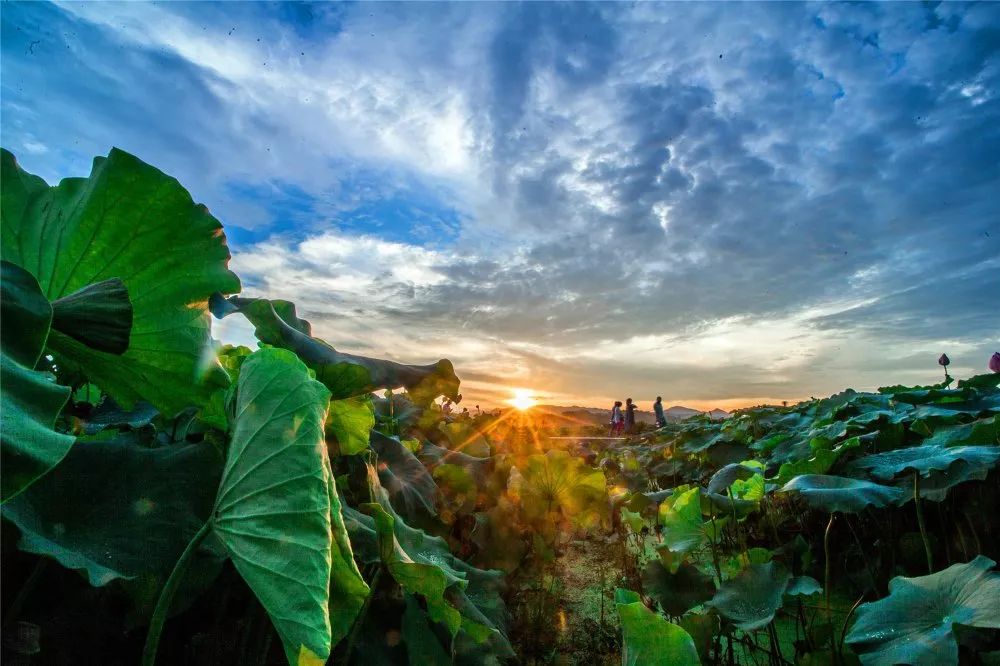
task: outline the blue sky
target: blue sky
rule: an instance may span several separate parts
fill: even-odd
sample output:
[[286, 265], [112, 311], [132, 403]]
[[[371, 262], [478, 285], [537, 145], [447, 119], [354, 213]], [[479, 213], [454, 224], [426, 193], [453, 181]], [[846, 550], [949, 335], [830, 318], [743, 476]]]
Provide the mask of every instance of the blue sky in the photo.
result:
[[[87, 173], [92, 158], [117, 145], [175, 176], [224, 223], [247, 294], [294, 299], [324, 338], [346, 350], [413, 361], [453, 358], [473, 400], [497, 400], [506, 386], [535, 387], [546, 402], [599, 404], [625, 395], [705, 407], [829, 394], [844, 387], [930, 381], [938, 377], [937, 355], [948, 352], [958, 375], [979, 372], [1000, 343], [997, 309], [1000, 279], [1000, 4], [488, 4], [198, 3], [4, 3], [2, 18], [1, 140], [27, 169], [51, 181]], [[249, 333], [237, 323], [218, 334], [243, 340]]]

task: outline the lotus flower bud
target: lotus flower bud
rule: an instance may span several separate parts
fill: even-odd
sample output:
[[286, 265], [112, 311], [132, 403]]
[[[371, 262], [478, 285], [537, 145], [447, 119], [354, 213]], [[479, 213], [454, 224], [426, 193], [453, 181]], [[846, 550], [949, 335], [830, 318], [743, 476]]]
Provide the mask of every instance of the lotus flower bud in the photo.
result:
[[988, 368], [992, 371], [996, 373], [1000, 373], [1000, 352], [995, 352], [991, 357], [988, 364]]
[[939, 365], [946, 367], [950, 364], [950, 360], [946, 354], [942, 354], [938, 360]]

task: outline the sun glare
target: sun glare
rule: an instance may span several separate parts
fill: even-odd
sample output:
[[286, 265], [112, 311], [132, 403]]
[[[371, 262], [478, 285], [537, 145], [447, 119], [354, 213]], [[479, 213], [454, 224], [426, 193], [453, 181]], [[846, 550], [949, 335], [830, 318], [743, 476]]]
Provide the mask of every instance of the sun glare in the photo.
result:
[[507, 400], [508, 403], [519, 410], [526, 410], [536, 405], [537, 401], [534, 399], [531, 389], [526, 389], [518, 388], [513, 390], [513, 397]]

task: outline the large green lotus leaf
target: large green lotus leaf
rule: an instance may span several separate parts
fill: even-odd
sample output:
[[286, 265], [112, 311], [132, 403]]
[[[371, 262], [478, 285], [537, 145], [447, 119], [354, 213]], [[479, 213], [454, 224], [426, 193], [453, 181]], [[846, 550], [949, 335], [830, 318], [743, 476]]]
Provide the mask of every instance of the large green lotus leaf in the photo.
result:
[[760, 469], [752, 466], [741, 463], [733, 463], [723, 467], [712, 476], [706, 488], [706, 492], [711, 493], [722, 493], [728, 490], [736, 480], [746, 480], [760, 473]]
[[296, 316], [294, 306], [286, 301], [269, 301], [265, 299], [232, 297], [227, 300], [220, 295], [214, 295], [211, 302], [212, 312], [220, 318], [236, 313], [244, 315], [255, 327], [255, 334], [261, 342], [294, 351], [315, 373], [318, 379], [329, 388], [335, 400], [369, 393], [376, 390], [404, 386], [412, 400], [421, 404], [429, 402], [439, 395], [457, 398], [459, 383], [450, 360], [442, 359], [434, 364], [423, 366], [401, 364], [393, 361], [375, 359], [339, 352], [325, 342], [312, 336], [310, 324]]
[[[922, 444], [948, 447], [964, 445], [1000, 445], [1000, 417], [992, 416], [969, 423], [943, 427], [936, 429], [931, 436], [924, 440]], [[1000, 376], [998, 372], [996, 376]]]
[[578, 525], [587, 526], [595, 524], [605, 517], [608, 511], [607, 502], [606, 481], [603, 471], [588, 467], [581, 459], [571, 455], [567, 451], [553, 449], [543, 455], [539, 454], [529, 456], [516, 476], [513, 472], [509, 480], [508, 493], [519, 500], [526, 517], [533, 521], [543, 521], [554, 515], [560, 515]]
[[42, 352], [50, 330], [52, 309], [33, 276], [15, 265], [4, 262], [0, 284], [0, 318], [3, 322], [0, 328], [0, 458], [0, 501], [5, 502], [17, 495], [60, 462], [75, 441], [74, 437], [54, 431], [54, 425], [71, 392], [70, 388], [57, 385], [51, 376], [33, 369]]
[[867, 481], [836, 476], [807, 474], [795, 477], [781, 488], [780, 492], [797, 492], [814, 508], [829, 512], [858, 513], [869, 505], [879, 508], [903, 502], [909, 497], [904, 490]]
[[[966, 463], [962, 460], [958, 460], [945, 470], [932, 472], [928, 477], [922, 479], [920, 483], [920, 496], [925, 499], [937, 502], [944, 501], [951, 488], [971, 480], [985, 480], [989, 474], [989, 468], [983, 466]], [[912, 495], [913, 489], [913, 482], [911, 478], [905, 476], [896, 480], [895, 485], [906, 491], [908, 495]]]
[[624, 666], [696, 666], [701, 663], [692, 638], [683, 628], [668, 621], [645, 606], [637, 593], [619, 588], [615, 591], [615, 599], [623, 636], [622, 662]]
[[679, 617], [692, 608], [710, 599], [714, 591], [712, 579], [690, 564], [681, 564], [674, 574], [658, 560], [650, 560], [642, 572], [642, 586], [645, 593], [657, 601], [666, 614]]
[[795, 477], [805, 475], [822, 475], [827, 473], [846, 451], [860, 447], [861, 443], [860, 438], [853, 437], [833, 449], [820, 448], [816, 449], [812, 457], [792, 462], [782, 464], [779, 469], [778, 476], [774, 481], [779, 484], [785, 484]]
[[213, 390], [227, 381], [220, 368], [204, 352], [211, 338], [207, 302], [211, 294], [239, 292], [239, 279], [227, 269], [229, 254], [220, 223], [202, 205], [196, 205], [180, 183], [123, 151], [113, 148], [107, 158], [95, 158], [90, 178], [69, 178], [53, 188], [21, 169], [10, 152], [2, 151], [2, 180], [0, 250], [3, 259], [21, 265], [37, 278], [44, 294], [52, 302], [102, 280], [117, 278], [124, 282], [134, 310], [128, 351], [120, 356], [92, 349], [71, 337], [53, 331], [48, 342], [63, 368], [80, 371], [127, 408], [140, 399], [148, 400], [169, 416], [192, 404], [205, 404]]
[[323, 430], [330, 391], [309, 376], [308, 368], [290, 351], [267, 347], [252, 354], [242, 365], [236, 391], [230, 445], [212, 519], [214, 531], [223, 542], [236, 567], [269, 614], [285, 648], [290, 663], [296, 663], [303, 648], [323, 659], [329, 657], [333, 637], [328, 609], [330, 600], [331, 556], [334, 550], [331, 498], [333, 484]]
[[672, 502], [666, 501], [660, 505], [659, 516], [664, 544], [675, 553], [688, 553], [700, 548], [710, 541], [716, 541], [726, 519], [716, 519], [714, 528], [711, 521], [704, 520], [702, 514], [701, 489], [696, 487], [684, 491], [674, 497]]
[[393, 508], [407, 519], [412, 522], [436, 515], [436, 508], [438, 489], [433, 477], [420, 460], [396, 438], [389, 437], [377, 431], [371, 431], [371, 448], [378, 455], [377, 470], [380, 483], [388, 493]]
[[53, 558], [66, 567], [84, 572], [92, 586], [103, 586], [117, 579], [164, 581], [192, 537], [209, 518], [223, 463], [214, 447], [206, 443], [174, 445], [152, 448], [135, 443], [130, 437], [109, 441], [79, 441], [57, 467], [3, 507], [3, 515], [21, 530], [20, 549]]
[[335, 438], [339, 454], [344, 455], [354, 455], [360, 453], [368, 447], [370, 433], [375, 423], [374, 413], [370, 401], [367, 396], [356, 396], [356, 397], [334, 400], [330, 402], [326, 426], [327, 432]]
[[874, 477], [888, 481], [905, 472], [916, 472], [926, 477], [933, 472], [946, 470], [957, 461], [963, 461], [967, 464], [978, 468], [987, 469], [995, 465], [1000, 459], [1000, 447], [990, 446], [956, 446], [926, 445], [894, 450], [859, 458], [851, 463], [851, 467], [868, 471]]
[[749, 564], [746, 569], [734, 578], [725, 581], [708, 604], [733, 623], [738, 628], [744, 631], [750, 631], [764, 627], [773, 619], [775, 614], [782, 604], [782, 599], [790, 578], [788, 570], [773, 561], [763, 564]]
[[968, 563], [956, 564], [931, 575], [913, 578], [897, 577], [890, 580], [888, 597], [858, 607], [855, 622], [845, 638], [866, 666], [902, 664], [958, 664], [958, 651], [954, 631], [955, 625], [1000, 629], [1000, 574], [991, 571], [996, 562], [982, 555]]
[[961, 388], [969, 387], [984, 390], [995, 389], [1000, 388], [1000, 373], [988, 373], [977, 375], [958, 382], [958, 386]]

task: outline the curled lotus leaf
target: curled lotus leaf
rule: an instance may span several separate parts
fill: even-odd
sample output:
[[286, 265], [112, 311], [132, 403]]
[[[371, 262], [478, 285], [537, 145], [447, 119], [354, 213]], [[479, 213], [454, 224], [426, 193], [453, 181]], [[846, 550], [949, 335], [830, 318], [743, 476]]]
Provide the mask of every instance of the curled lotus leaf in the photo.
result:
[[420, 404], [429, 402], [439, 395], [457, 398], [459, 383], [450, 360], [442, 359], [431, 365], [409, 365], [340, 352], [322, 340], [311, 335], [311, 327], [308, 322], [297, 317], [294, 305], [287, 301], [271, 301], [266, 299], [233, 297], [227, 299], [216, 293], [209, 302], [213, 314], [220, 319], [235, 313], [243, 314], [255, 327], [255, 334], [261, 342], [292, 351], [309, 367], [315, 371], [317, 379], [330, 389], [333, 399], [347, 398], [386, 388], [406, 387], [409, 398]]
[[801, 475], [791, 480], [781, 488], [779, 492], [798, 492], [811, 507], [828, 512], [858, 513], [869, 505], [879, 508], [904, 502], [909, 495], [902, 489], [878, 484], [863, 480], [827, 475]]
[[588, 467], [581, 459], [572, 456], [566, 451], [552, 450], [545, 454], [536, 454], [528, 457], [517, 474], [512, 473], [509, 481], [508, 492], [519, 500], [526, 517], [532, 521], [542, 521], [556, 514], [579, 525], [593, 524], [605, 518], [608, 510], [605, 475], [601, 470]]
[[845, 639], [866, 666], [901, 664], [958, 664], [958, 650], [954, 630], [955, 625], [1000, 629], [1000, 575], [992, 570], [996, 562], [984, 556], [978, 556], [971, 562], [953, 565], [934, 574], [913, 578], [897, 577], [890, 580], [888, 597], [858, 607], [855, 621]]

